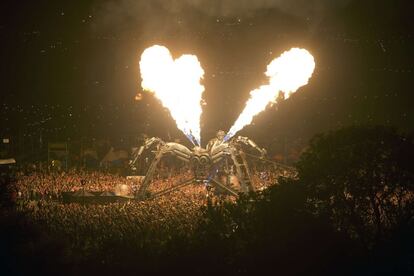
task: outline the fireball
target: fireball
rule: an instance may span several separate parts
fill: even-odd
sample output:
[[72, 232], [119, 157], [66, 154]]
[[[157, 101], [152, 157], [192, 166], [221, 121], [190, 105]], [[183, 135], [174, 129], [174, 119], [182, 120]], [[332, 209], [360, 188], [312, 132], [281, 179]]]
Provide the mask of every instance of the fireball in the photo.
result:
[[202, 94], [204, 91], [204, 86], [199, 83], [205, 74], [198, 59], [195, 55], [184, 55], [174, 60], [168, 49], [163, 46], [155, 45], [148, 48], [141, 54], [140, 67], [143, 89], [152, 92], [159, 99], [164, 107], [168, 109], [178, 128], [188, 137], [190, 141], [199, 145], [201, 144], [200, 137], [200, 119], [202, 111], [201, 105], [202, 101]]
[[314, 57], [305, 49], [293, 48], [288, 51], [286, 51], [279, 57], [273, 60], [267, 67], [266, 75], [269, 79], [269, 83], [258, 88], [250, 92], [250, 97], [248, 100], [244, 109], [226, 135], [225, 140], [228, 140], [244, 127], [252, 122], [254, 116], [263, 111], [270, 103], [274, 103], [278, 97], [280, 92], [284, 92], [284, 98], [287, 99], [302, 86], [306, 85], [311, 77], [315, 67]]

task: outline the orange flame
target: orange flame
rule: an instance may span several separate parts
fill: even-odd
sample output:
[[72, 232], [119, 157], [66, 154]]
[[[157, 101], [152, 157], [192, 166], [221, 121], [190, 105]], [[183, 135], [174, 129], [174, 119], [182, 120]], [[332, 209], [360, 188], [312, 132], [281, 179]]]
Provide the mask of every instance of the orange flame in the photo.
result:
[[274, 102], [277, 98], [280, 91], [284, 92], [285, 100], [302, 86], [306, 85], [314, 70], [315, 64], [313, 56], [306, 49], [293, 48], [288, 51], [286, 51], [279, 57], [275, 59], [267, 66], [267, 70], [265, 74], [269, 77], [269, 84], [261, 86], [257, 89], [250, 92], [250, 97], [244, 109], [226, 135], [225, 140], [228, 140], [244, 127], [252, 122], [254, 116], [263, 111], [269, 103]]
[[200, 119], [202, 111], [201, 107], [202, 95], [204, 91], [204, 86], [200, 84], [200, 80], [203, 78], [204, 72], [199, 61], [195, 55], [184, 55], [174, 60], [167, 48], [163, 46], [155, 45], [148, 48], [142, 53], [140, 63], [140, 68], [142, 80], [142, 86], [144, 90], [151, 91], [161, 102], [164, 107], [168, 109], [178, 128], [189, 138], [191, 142], [195, 142], [200, 146]]

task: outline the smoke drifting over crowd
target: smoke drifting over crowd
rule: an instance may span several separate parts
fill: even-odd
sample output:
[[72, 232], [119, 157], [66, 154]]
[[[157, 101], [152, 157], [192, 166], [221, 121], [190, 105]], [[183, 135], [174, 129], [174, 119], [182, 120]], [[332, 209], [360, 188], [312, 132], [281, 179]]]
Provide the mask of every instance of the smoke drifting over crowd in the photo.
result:
[[[207, 17], [213, 17], [236, 18], [240, 19], [247, 18], [254, 16], [258, 13], [267, 10], [276, 10], [282, 13], [307, 19], [314, 18], [322, 18], [332, 12], [349, 4], [353, 0], [180, 0], [155, 0], [151, 1], [141, 0], [133, 0], [113, 1], [111, 0], [95, 6], [98, 13], [94, 28], [98, 30], [109, 28], [115, 28], [120, 30], [132, 24], [136, 24], [147, 27], [149, 32], [164, 32], [171, 28], [171, 24], [179, 28], [191, 28], [191, 20], [200, 20], [201, 18], [193, 15], [196, 14], [201, 14]], [[170, 20], [177, 16], [184, 17], [190, 19], [187, 25], [180, 21], [175, 24]], [[170, 25], [163, 25], [168, 22]]]
[[151, 1], [141, 0], [124, 0], [122, 1], [107, 1], [99, 6], [102, 12], [106, 11], [114, 17], [123, 13], [124, 15], [143, 14], [147, 12], [155, 11], [158, 13], [162, 11], [170, 13], [178, 13], [188, 9], [192, 9], [213, 16], [233, 17], [231, 16], [245, 17], [252, 16], [255, 12], [267, 9], [277, 9], [287, 13], [299, 16], [321, 15], [337, 8], [343, 7], [352, 1], [350, 0], [155, 0]]

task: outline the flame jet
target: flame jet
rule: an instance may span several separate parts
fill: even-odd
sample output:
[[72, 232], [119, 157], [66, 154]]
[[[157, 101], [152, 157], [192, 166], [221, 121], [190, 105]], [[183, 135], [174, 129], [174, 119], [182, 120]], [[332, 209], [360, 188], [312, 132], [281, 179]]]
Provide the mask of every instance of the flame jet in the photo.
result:
[[174, 60], [170, 52], [165, 46], [155, 45], [144, 50], [141, 56], [140, 63], [140, 69], [143, 89], [152, 92], [159, 99], [164, 107], [168, 109], [177, 126], [187, 137], [193, 144], [201, 145], [200, 136], [200, 119], [202, 111], [201, 105], [202, 95], [204, 91], [204, 86], [199, 83], [205, 74], [200, 63], [195, 55], [184, 55]]
[[244, 109], [226, 135], [224, 139], [226, 141], [232, 137], [245, 126], [251, 123], [254, 116], [263, 111], [269, 103], [276, 101], [280, 91], [284, 93], [284, 98], [286, 99], [300, 87], [306, 85], [314, 70], [315, 64], [313, 56], [306, 49], [293, 48], [288, 51], [286, 51], [279, 57], [275, 59], [267, 66], [267, 70], [265, 74], [269, 77], [269, 84], [260, 86], [259, 88], [252, 91]]

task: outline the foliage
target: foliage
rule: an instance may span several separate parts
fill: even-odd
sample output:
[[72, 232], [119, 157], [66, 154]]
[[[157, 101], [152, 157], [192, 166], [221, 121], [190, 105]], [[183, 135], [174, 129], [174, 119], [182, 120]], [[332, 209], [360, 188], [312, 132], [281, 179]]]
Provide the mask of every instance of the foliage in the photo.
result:
[[314, 274], [331, 273], [341, 274], [347, 271], [344, 265], [351, 262], [351, 255], [354, 245], [347, 237], [334, 231], [327, 221], [315, 217], [306, 210], [306, 200], [303, 187], [294, 181], [286, 179], [280, 180], [280, 184], [260, 193], [255, 193], [248, 196], [241, 197], [236, 204], [226, 203], [209, 206], [206, 210], [204, 223], [199, 228], [194, 240], [199, 243], [199, 248], [210, 248], [212, 242], [216, 245], [216, 249], [204, 251], [206, 253], [215, 252], [220, 255], [218, 266], [234, 272], [243, 273], [263, 272], [273, 270], [285, 275], [294, 275], [306, 273]]
[[393, 129], [382, 127], [349, 127], [315, 137], [310, 143], [308, 150], [303, 154], [298, 164], [299, 180], [306, 188], [309, 204], [317, 214], [328, 216], [334, 223], [338, 230], [346, 231], [352, 236], [359, 239], [367, 245], [371, 245], [385, 238], [397, 226], [406, 225], [413, 219], [414, 159], [414, 145], [412, 139], [400, 135]]

